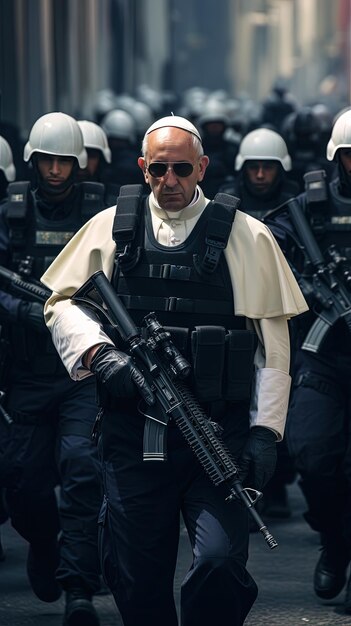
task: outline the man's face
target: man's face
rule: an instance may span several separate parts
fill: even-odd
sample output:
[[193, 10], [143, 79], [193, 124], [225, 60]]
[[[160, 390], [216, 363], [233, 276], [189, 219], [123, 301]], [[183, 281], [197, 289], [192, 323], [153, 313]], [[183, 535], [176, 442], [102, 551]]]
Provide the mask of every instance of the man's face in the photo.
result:
[[267, 192], [275, 181], [277, 177], [279, 169], [279, 162], [272, 160], [251, 160], [246, 162], [244, 166], [246, 174], [251, 185], [259, 195], [259, 192], [263, 194]]
[[[193, 198], [197, 183], [203, 179], [209, 160], [207, 156], [199, 157], [193, 142], [191, 133], [177, 128], [167, 127], [158, 129], [150, 133], [148, 137], [148, 148], [146, 156], [138, 158], [138, 163], [144, 174], [145, 181], [149, 184], [159, 205], [166, 211], [180, 211], [190, 203]], [[181, 177], [175, 173], [172, 165], [173, 163], [190, 163], [193, 167], [192, 173], [186, 177]], [[152, 176], [147, 168], [154, 162], [168, 164], [166, 173], [160, 177]]]
[[341, 148], [340, 151], [340, 159], [346, 173], [351, 177], [351, 148]]
[[52, 187], [58, 187], [68, 179], [71, 174], [74, 164], [74, 157], [60, 156], [37, 153], [37, 163], [39, 172], [43, 180]]

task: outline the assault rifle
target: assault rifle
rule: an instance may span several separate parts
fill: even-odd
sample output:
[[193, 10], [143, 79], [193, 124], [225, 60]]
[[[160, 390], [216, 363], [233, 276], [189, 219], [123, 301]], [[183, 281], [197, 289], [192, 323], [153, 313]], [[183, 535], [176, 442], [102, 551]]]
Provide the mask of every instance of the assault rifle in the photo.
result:
[[44, 303], [52, 293], [46, 287], [37, 281], [34, 282], [26, 280], [20, 275], [0, 265], [0, 288], [9, 293], [27, 300], [33, 300], [37, 302]]
[[351, 333], [351, 294], [350, 290], [351, 278], [350, 269], [345, 266], [346, 259], [340, 255], [334, 244], [327, 249], [328, 260], [325, 259], [316, 240], [312, 229], [300, 205], [295, 199], [291, 199], [284, 205], [278, 209], [287, 208], [289, 216], [298, 236], [304, 253], [314, 272], [311, 277], [313, 294], [317, 302], [317, 306], [314, 311], [317, 316], [308, 333], [302, 346], [304, 350], [316, 353], [320, 350], [321, 346], [329, 331], [339, 319], [343, 319]]
[[148, 338], [144, 339], [134, 323], [123, 303], [102, 271], [98, 271], [79, 289], [71, 297], [73, 302], [87, 306], [102, 314], [117, 331], [125, 344], [129, 353], [151, 387], [155, 397], [155, 405], [141, 410], [146, 417], [144, 433], [144, 461], [156, 460], [161, 461], [166, 459], [166, 432], [169, 419], [173, 419], [183, 436], [214, 485], [225, 485], [227, 489], [227, 502], [237, 498], [242, 501], [249, 511], [268, 545], [272, 549], [278, 545], [275, 539], [269, 532], [254, 506], [262, 494], [257, 490], [242, 487], [239, 475], [239, 469], [230, 453], [217, 434], [215, 424], [210, 421], [197, 401], [183, 381], [190, 370], [190, 366], [170, 339], [170, 335], [159, 323], [154, 313], [148, 314], [144, 319]]

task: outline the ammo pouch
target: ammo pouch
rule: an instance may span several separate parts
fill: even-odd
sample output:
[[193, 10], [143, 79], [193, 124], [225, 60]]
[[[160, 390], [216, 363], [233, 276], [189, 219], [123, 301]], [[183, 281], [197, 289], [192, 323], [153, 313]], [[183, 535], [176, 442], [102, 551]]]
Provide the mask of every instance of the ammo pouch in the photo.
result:
[[191, 335], [191, 347], [194, 381], [194, 389], [197, 399], [202, 402], [212, 402], [224, 400], [232, 403], [249, 400], [254, 370], [254, 357], [257, 344], [257, 338], [254, 331], [246, 330], [230, 330], [226, 331], [224, 327], [218, 326], [197, 326]]

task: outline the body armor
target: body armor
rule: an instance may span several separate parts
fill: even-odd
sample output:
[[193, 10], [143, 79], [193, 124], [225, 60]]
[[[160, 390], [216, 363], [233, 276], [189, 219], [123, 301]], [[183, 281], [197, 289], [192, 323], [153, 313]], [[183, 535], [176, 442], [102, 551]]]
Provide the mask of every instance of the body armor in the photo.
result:
[[[114, 287], [133, 317], [135, 323], [140, 325], [144, 316], [151, 311], [155, 312], [159, 322], [170, 331], [174, 342], [184, 355], [192, 362], [195, 388], [199, 399], [203, 401], [214, 401], [222, 399], [233, 401], [247, 399], [252, 375], [255, 335], [246, 329], [245, 318], [235, 316], [232, 286], [226, 261], [223, 253], [227, 240], [222, 242], [222, 248], [213, 264], [208, 260], [213, 256], [209, 250], [209, 242], [213, 245], [215, 235], [211, 234], [212, 227], [229, 236], [232, 224], [233, 213], [226, 224], [218, 227], [218, 204], [209, 203], [186, 241], [178, 246], [166, 247], [158, 243], [154, 236], [150, 211], [147, 205], [145, 210], [142, 201], [134, 232], [129, 235], [133, 245], [128, 255], [117, 253], [116, 268], [112, 281]], [[121, 204], [118, 200], [115, 225], [121, 224], [118, 214]], [[113, 235], [118, 239], [116, 230]]]
[[[337, 256], [343, 257], [343, 270], [351, 269], [351, 245], [350, 241], [351, 231], [351, 199], [339, 194], [339, 178], [334, 179], [328, 184], [324, 170], [318, 170], [305, 175], [305, 185], [304, 208], [308, 216], [319, 246], [327, 262], [332, 261], [329, 252], [335, 249]], [[340, 319], [329, 333], [320, 351], [320, 355], [327, 354], [331, 351], [337, 351], [343, 354], [349, 354], [351, 349], [351, 335], [345, 323]], [[313, 306], [308, 315], [302, 317], [304, 329], [309, 325], [309, 320], [313, 321], [315, 316]], [[309, 269], [306, 265], [306, 276], [309, 276]], [[350, 290], [349, 283], [345, 281], [345, 286]]]
[[[98, 183], [82, 183], [74, 187], [68, 198], [61, 204], [46, 204], [35, 191], [31, 191], [29, 182], [16, 182], [10, 184], [6, 213], [9, 230], [11, 253], [11, 269], [20, 274], [28, 281], [38, 281], [43, 273], [79, 228], [97, 212], [103, 208], [104, 186]], [[51, 374], [65, 371], [54, 347], [49, 331], [37, 332], [27, 332], [21, 324], [11, 325], [11, 344], [16, 362], [30, 360], [35, 373]]]
[[[305, 176], [306, 188], [306, 207], [314, 233], [323, 252], [331, 245], [335, 244], [340, 253], [344, 256], [351, 262], [351, 243], [350, 239], [351, 231], [351, 198], [341, 195], [339, 191], [339, 179], [335, 178], [328, 185], [322, 169], [321, 171], [312, 172]], [[318, 182], [320, 188], [318, 195], [314, 199], [313, 192], [309, 192], [309, 179], [310, 177], [314, 188]]]

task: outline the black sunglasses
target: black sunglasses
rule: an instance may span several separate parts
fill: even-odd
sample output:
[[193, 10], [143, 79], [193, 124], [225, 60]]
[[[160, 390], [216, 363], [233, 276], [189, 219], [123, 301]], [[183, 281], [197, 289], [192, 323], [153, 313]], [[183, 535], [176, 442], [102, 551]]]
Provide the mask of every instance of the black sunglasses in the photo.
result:
[[172, 163], [158, 162], [152, 162], [145, 168], [153, 178], [160, 178], [166, 175], [166, 174], [170, 167], [174, 172], [177, 177], [187, 177], [191, 175], [194, 169], [192, 164], [188, 162], [176, 162]]

